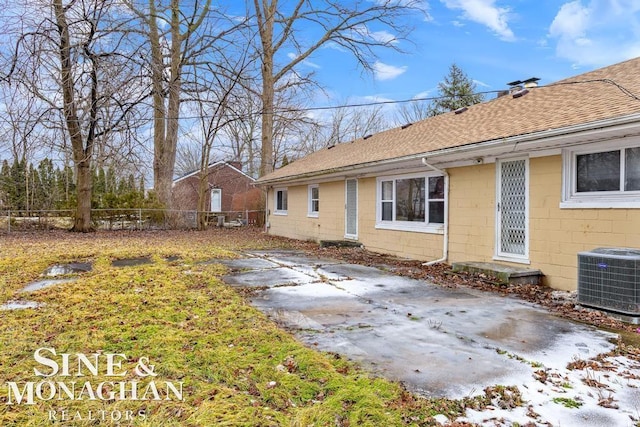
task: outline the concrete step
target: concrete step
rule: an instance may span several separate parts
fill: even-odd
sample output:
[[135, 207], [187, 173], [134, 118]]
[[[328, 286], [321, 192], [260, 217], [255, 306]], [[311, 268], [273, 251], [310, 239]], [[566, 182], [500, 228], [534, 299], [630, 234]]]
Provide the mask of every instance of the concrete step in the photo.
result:
[[483, 274], [495, 278], [498, 283], [505, 284], [529, 284], [538, 285], [542, 283], [543, 273], [539, 270], [520, 267], [490, 262], [459, 262], [451, 264], [453, 272], [464, 272], [474, 274]]
[[352, 240], [321, 240], [320, 243], [320, 247], [324, 247], [322, 248], [329, 247], [361, 247], [362, 245], [360, 242]]

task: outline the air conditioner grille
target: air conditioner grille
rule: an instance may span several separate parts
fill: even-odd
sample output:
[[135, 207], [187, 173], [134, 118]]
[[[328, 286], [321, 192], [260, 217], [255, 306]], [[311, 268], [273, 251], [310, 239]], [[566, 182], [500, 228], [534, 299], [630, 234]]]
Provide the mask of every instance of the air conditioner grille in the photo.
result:
[[640, 250], [623, 248], [599, 248], [589, 252], [582, 252], [578, 254], [578, 300], [580, 304], [633, 315], [640, 315]]

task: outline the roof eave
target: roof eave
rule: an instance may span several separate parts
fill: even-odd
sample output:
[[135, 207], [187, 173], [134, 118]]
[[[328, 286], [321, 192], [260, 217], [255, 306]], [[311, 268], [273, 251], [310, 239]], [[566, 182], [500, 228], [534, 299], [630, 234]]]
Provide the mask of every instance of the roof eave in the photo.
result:
[[[477, 155], [491, 153], [495, 155], [504, 153], [505, 147], [510, 152], [515, 148], [519, 152], [539, 148], [563, 147], [591, 142], [595, 142], [595, 136], [599, 139], [608, 139], [614, 136], [617, 132], [632, 128], [640, 133], [640, 113], [633, 114], [560, 128], [547, 130], [497, 139], [478, 142], [388, 159], [293, 175], [264, 180], [259, 178], [255, 185], [262, 186], [267, 186], [329, 177], [333, 175], [339, 175], [354, 171], [424, 158], [428, 158], [437, 164], [438, 160], [447, 161], [452, 161], [470, 154]], [[581, 138], [577, 141], [572, 141], [571, 136]], [[604, 134], [598, 133], [606, 129], [610, 130]], [[594, 138], [584, 140], [580, 137], [590, 137]]]

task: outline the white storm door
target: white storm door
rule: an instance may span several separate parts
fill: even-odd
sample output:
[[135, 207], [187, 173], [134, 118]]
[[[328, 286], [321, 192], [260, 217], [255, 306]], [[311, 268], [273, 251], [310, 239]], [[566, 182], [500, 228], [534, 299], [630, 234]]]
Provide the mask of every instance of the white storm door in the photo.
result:
[[349, 179], [345, 181], [345, 238], [358, 239], [358, 183], [357, 179]]
[[217, 213], [222, 211], [222, 199], [221, 194], [222, 190], [220, 189], [212, 189], [211, 192], [211, 212]]
[[529, 180], [528, 175], [529, 163], [527, 158], [497, 161], [497, 177], [496, 206], [497, 210], [496, 221], [496, 258], [503, 258], [516, 261], [527, 261], [529, 256], [529, 207], [528, 192]]

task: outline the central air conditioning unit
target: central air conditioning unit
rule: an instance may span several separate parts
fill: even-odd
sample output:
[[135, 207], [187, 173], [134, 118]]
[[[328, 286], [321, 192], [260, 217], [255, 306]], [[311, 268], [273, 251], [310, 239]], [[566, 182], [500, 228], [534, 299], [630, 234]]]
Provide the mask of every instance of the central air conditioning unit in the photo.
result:
[[624, 248], [598, 248], [591, 251], [578, 253], [578, 303], [583, 305], [633, 316], [640, 316], [640, 249]]

